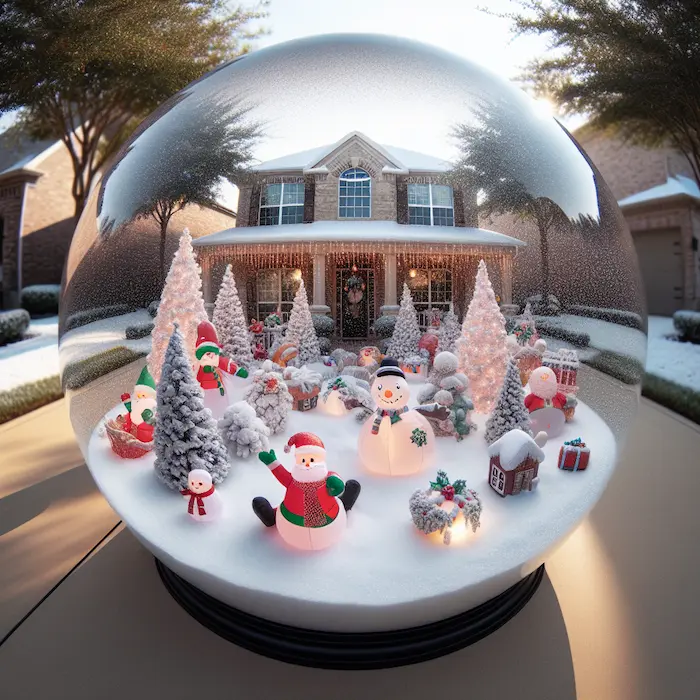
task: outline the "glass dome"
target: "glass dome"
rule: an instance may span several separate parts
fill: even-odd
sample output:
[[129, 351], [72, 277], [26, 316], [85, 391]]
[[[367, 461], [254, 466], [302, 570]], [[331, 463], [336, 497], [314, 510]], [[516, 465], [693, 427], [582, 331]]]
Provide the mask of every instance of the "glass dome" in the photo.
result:
[[[242, 56], [185, 88], [142, 123], [106, 170], [78, 224], [67, 263], [61, 304], [60, 359], [74, 430], [97, 483], [133, 532], [167, 566], [211, 596], [254, 615], [312, 629], [371, 632], [428, 623], [482, 603], [534, 571], [602, 494], [636, 409], [646, 350], [646, 317], [633, 243], [611, 191], [572, 135], [527, 95], [489, 70], [431, 46], [386, 36], [333, 35], [288, 42]], [[417, 475], [385, 479], [361, 467], [357, 447], [361, 427], [342, 410], [293, 411], [284, 429], [269, 438], [278, 456], [291, 433], [313, 431], [325, 442], [329, 466], [345, 478], [357, 478], [363, 488], [341, 542], [308, 558], [267, 537], [249, 504], [253, 496], [283, 497], [278, 485], [258, 459], [229, 455], [230, 474], [218, 489], [227, 507], [227, 518], [205, 532], [190, 527], [182, 501], [153, 477], [153, 453], [119, 463], [105, 434], [105, 420], [124, 412], [123, 394], [133, 392], [154, 338], [149, 369], [158, 383], [168, 338], [159, 336], [157, 303], [179, 246], [181, 258], [194, 255], [201, 270], [201, 296], [210, 319], [226, 267], [230, 265], [257, 358], [274, 357], [303, 279], [324, 358], [334, 350], [384, 352], [407, 287], [423, 334], [452, 309], [461, 323], [472, 300], [482, 259], [512, 340], [508, 348], [526, 383], [532, 366], [549, 365], [575, 413], [547, 443], [537, 491], [505, 499], [492, 484], [485, 426], [497, 396], [475, 407], [472, 430], [463, 441], [437, 437], [433, 465]], [[480, 527], [464, 546], [428, 546], [412, 526], [408, 500], [416, 488], [427, 488], [439, 467], [479, 493], [483, 509]], [[196, 295], [178, 317], [185, 347], [194, 360], [200, 291], [196, 280], [170, 296]], [[556, 468], [561, 447], [579, 437], [590, 447], [591, 467], [576, 475]], [[225, 406], [241, 399], [255, 379], [227, 374]], [[308, 367], [325, 373], [319, 402], [343, 365], [337, 354]], [[408, 382], [414, 407], [427, 380], [420, 369]], [[466, 354], [481, 355], [492, 346], [472, 335]], [[435, 566], [455, 574], [433, 581]], [[256, 561], [274, 562], [264, 576]], [[239, 361], [254, 373], [260, 362]], [[525, 328], [531, 312], [537, 334]], [[411, 362], [402, 357], [403, 371], [410, 373]], [[469, 376], [475, 394], [480, 378]]]

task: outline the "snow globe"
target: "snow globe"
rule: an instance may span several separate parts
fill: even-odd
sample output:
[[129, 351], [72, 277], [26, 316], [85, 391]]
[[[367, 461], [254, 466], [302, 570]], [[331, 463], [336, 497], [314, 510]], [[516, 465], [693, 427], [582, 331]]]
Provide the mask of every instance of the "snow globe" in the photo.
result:
[[[65, 270], [59, 331], [62, 378], [77, 439], [96, 483], [129, 529], [154, 556], [165, 587], [193, 617], [236, 644], [285, 661], [327, 668], [374, 668], [418, 662], [475, 642], [514, 616], [537, 590], [548, 556], [584, 518], [606, 489], [636, 410], [646, 350], [646, 318], [633, 243], [611, 192], [575, 138], [536, 101], [488, 70], [437, 48], [393, 37], [354, 35], [321, 36], [280, 44], [236, 58], [182, 90], [137, 127], [102, 175], [78, 223]], [[294, 469], [283, 448], [291, 436], [312, 433], [323, 443], [328, 470], [363, 487], [338, 540], [318, 551], [295, 549], [259, 520], [273, 518], [254, 498], [284, 503], [285, 486], [273, 479], [259, 455], [276, 455], [285, 475]], [[413, 379], [400, 388], [427, 423], [414, 442], [430, 436], [431, 459], [417, 470], [366, 470], [357, 447], [360, 436], [378, 421], [383, 433], [402, 428], [403, 416], [378, 405], [381, 363], [391, 357]], [[537, 441], [524, 397], [534, 394], [539, 411], [551, 400], [532, 391], [528, 377], [539, 367], [550, 368], [565, 402], [560, 433]], [[343, 396], [343, 415], [330, 415], [312, 402], [295, 411], [287, 380], [295, 367], [329, 385], [369, 373]], [[421, 503], [447, 503], [449, 518], [470, 493], [479, 493], [478, 528], [468, 527], [445, 547]], [[221, 507], [221, 516], [201, 527], [182, 505], [190, 471], [206, 470]], [[560, 451], [574, 452], [582, 435], [593, 457], [574, 474], [558, 465]], [[314, 511], [321, 527], [318, 484], [297, 488], [299, 512]], [[129, 453], [114, 451], [106, 426], [116, 422]], [[438, 338], [429, 351], [419, 345], [428, 330]], [[362, 348], [372, 348], [373, 360], [356, 367]], [[155, 385], [155, 406], [142, 407]]]

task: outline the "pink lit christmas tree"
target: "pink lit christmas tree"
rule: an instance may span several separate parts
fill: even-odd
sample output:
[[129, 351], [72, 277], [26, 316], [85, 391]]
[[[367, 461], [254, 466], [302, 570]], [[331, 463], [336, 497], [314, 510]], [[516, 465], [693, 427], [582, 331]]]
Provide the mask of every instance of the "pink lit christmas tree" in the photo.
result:
[[164, 285], [152, 333], [152, 347], [147, 359], [149, 370], [155, 381], [159, 381], [166, 350], [176, 321], [179, 327], [185, 350], [190, 360], [194, 363], [194, 351], [198, 325], [202, 320], [207, 320], [202, 293], [202, 286], [199, 267], [196, 262], [192, 245], [192, 239], [188, 229], [184, 229]]
[[483, 259], [479, 263], [473, 296], [464, 319], [461, 338], [457, 342], [457, 353], [459, 360], [459, 369], [469, 377], [472, 398], [476, 411], [483, 414], [489, 413], [493, 408], [500, 392], [506, 372], [508, 359], [507, 336], [505, 329], [505, 319], [501, 313], [490, 281], [485, 263]]

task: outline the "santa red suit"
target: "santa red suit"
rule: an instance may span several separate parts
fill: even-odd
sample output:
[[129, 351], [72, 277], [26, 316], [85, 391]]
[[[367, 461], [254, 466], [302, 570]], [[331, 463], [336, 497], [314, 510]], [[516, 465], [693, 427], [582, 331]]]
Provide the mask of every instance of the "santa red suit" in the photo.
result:
[[566, 395], [558, 391], [551, 399], [546, 399], [531, 393], [526, 396], [524, 400], [525, 406], [528, 410], [530, 412], [548, 407], [554, 407], [563, 410], [566, 402]]

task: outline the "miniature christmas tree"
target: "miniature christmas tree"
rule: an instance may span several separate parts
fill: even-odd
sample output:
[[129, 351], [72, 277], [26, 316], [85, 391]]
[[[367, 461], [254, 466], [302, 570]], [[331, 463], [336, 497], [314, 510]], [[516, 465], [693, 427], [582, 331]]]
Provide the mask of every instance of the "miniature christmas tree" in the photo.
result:
[[218, 423], [218, 427], [222, 435], [223, 440], [232, 455], [244, 458], [269, 449], [269, 436], [271, 431], [257, 415], [255, 409], [244, 401], [240, 401], [227, 408], [222, 419]]
[[274, 434], [281, 432], [284, 428], [293, 402], [292, 397], [280, 373], [273, 370], [273, 363], [269, 360], [265, 360], [261, 369], [253, 373], [253, 382], [246, 391], [244, 397], [247, 403], [253, 407], [257, 415], [270, 430]]
[[478, 413], [486, 414], [491, 411], [498, 396], [507, 368], [508, 352], [504, 318], [500, 311], [488, 274], [485, 262], [481, 259], [478, 269], [473, 296], [463, 322], [462, 337], [456, 342], [460, 369], [467, 374], [470, 381], [473, 402]]
[[538, 338], [535, 322], [529, 300], [521, 316], [517, 321], [513, 332], [520, 346], [533, 345]]
[[524, 393], [519, 370], [517, 364], [511, 359], [508, 363], [508, 367], [500, 393], [494, 409], [486, 424], [484, 436], [488, 444], [492, 444], [506, 433], [513, 429], [519, 429], [532, 436], [530, 417], [524, 402]]
[[213, 316], [213, 324], [217, 331], [224, 355], [233, 360], [237, 365], [249, 368], [253, 360], [250, 337], [247, 323], [239, 297], [231, 266], [227, 265], [215, 304]]
[[286, 331], [283, 341], [292, 343], [298, 348], [298, 360], [301, 365], [313, 362], [320, 362], [321, 354], [318, 339], [314, 328], [304, 283], [302, 278], [295, 296]]
[[186, 355], [190, 362], [194, 363], [194, 350], [198, 325], [202, 320], [207, 320], [201, 288], [200, 269], [196, 262], [192, 245], [192, 239], [188, 230], [184, 229], [179, 245], [170, 267], [162, 293], [152, 332], [152, 347], [147, 359], [149, 371], [157, 383], [160, 378], [164, 358], [176, 321], [180, 329]]
[[418, 344], [422, 334], [419, 326], [415, 309], [408, 285], [404, 283], [400, 309], [386, 355], [395, 358], [401, 363], [405, 363], [419, 354]]
[[226, 477], [229, 467], [226, 449], [217, 431], [215, 422], [210, 411], [204, 407], [204, 399], [202, 390], [194, 375], [181, 332], [176, 324], [166, 350], [161, 377], [157, 390], [157, 407], [154, 437], [156, 458], [154, 466], [158, 478], [170, 488], [180, 490], [188, 489], [188, 473], [195, 469], [203, 469], [210, 473], [214, 484], [218, 484]]
[[439, 344], [436, 353], [445, 352], [455, 353], [455, 345], [461, 334], [461, 327], [457, 315], [453, 312], [452, 307], [444, 316], [438, 331]]

